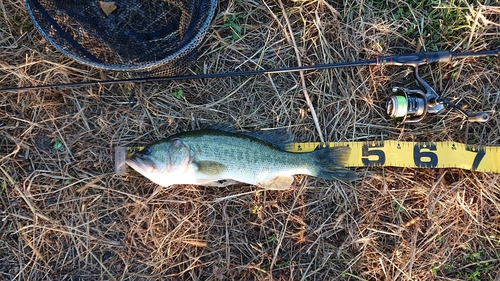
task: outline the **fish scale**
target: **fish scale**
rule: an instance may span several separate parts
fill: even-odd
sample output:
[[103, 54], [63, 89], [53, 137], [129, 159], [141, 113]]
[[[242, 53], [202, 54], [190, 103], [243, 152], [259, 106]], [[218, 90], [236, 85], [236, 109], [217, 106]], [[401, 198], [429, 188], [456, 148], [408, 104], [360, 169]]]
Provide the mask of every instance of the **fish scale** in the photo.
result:
[[[308, 163], [312, 160], [309, 156], [295, 153], [288, 153], [269, 146], [260, 144], [247, 139], [229, 136], [225, 138], [220, 138], [220, 136], [212, 136], [208, 135], [197, 139], [184, 140], [184, 143], [190, 148], [194, 155], [193, 162], [213, 161], [215, 160], [227, 167], [228, 172], [243, 175], [244, 172], [250, 176], [256, 177], [260, 173], [267, 172], [273, 168], [277, 170], [296, 169], [312, 166]], [[207, 147], [206, 143], [216, 143], [217, 145]], [[237, 159], [245, 161], [234, 161]]]

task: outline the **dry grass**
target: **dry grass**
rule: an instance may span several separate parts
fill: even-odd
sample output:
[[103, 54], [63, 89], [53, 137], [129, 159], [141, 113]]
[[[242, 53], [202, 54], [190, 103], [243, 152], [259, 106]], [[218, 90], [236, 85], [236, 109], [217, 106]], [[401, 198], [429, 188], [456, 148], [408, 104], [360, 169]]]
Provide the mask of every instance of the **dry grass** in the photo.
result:
[[[127, 105], [132, 84], [0, 93], [0, 280], [368, 280], [500, 280], [500, 183], [498, 175], [450, 169], [357, 168], [360, 180], [352, 184], [298, 176], [291, 191], [271, 192], [241, 184], [224, 188], [181, 186], [160, 188], [136, 173], [114, 176], [112, 147], [150, 142], [172, 133], [222, 122], [231, 124], [240, 130], [283, 127], [293, 130], [298, 141], [320, 140], [304, 98], [298, 73], [136, 85], [137, 105]], [[500, 47], [500, 8], [498, 2], [486, 6], [459, 2], [432, 4], [408, 1], [347, 1], [343, 2], [285, 1], [287, 14], [304, 65], [368, 59], [383, 55], [437, 49], [480, 51]], [[384, 113], [385, 100], [393, 85], [414, 86], [412, 73], [403, 68], [381, 67], [358, 67], [305, 73], [305, 80], [325, 138], [330, 141], [392, 139], [426, 141], [453, 141], [500, 145], [499, 113], [489, 123], [465, 125], [459, 112], [447, 110], [427, 118], [419, 126], [394, 124]], [[294, 49], [286, 37], [287, 25], [278, 2], [222, 1], [193, 71], [218, 72], [294, 66], [297, 61]], [[105, 73], [80, 65], [59, 54], [33, 28], [20, 1], [0, 1], [0, 86], [5, 87], [47, 83], [59, 83], [128, 77], [122, 73]], [[471, 110], [499, 110], [500, 90], [499, 58], [465, 60], [423, 69], [421, 75], [442, 94]], [[230, 29], [222, 27], [230, 16], [243, 28], [242, 39], [234, 40]], [[177, 100], [171, 93], [182, 88], [184, 97]], [[56, 140], [62, 141], [63, 150], [52, 148]]]

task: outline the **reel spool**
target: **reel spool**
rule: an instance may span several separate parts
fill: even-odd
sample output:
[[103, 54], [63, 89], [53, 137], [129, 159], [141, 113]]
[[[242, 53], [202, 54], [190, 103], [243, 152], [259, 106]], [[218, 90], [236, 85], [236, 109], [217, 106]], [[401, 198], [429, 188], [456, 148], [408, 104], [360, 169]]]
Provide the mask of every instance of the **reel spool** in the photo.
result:
[[[392, 95], [386, 103], [387, 113], [391, 118], [403, 118], [401, 122], [409, 122], [407, 123], [417, 122], [421, 121], [425, 116], [428, 110], [428, 103], [426, 97], [424, 93], [418, 90], [405, 90], [407, 89], [401, 91], [405, 95]], [[395, 93], [400, 91], [399, 86], [392, 89]], [[412, 91], [412, 93], [408, 93], [407, 91]]]

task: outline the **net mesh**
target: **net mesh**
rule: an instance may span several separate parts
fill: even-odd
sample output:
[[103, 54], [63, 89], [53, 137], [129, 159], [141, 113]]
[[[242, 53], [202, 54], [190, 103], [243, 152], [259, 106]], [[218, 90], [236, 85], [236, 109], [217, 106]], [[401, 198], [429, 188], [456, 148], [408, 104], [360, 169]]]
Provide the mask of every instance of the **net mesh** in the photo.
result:
[[157, 72], [161, 69], [161, 75], [176, 75], [185, 70], [197, 58], [196, 49], [201, 43], [207, 31], [216, 9], [217, 0], [116, 0], [112, 2], [107, 2], [92, 0], [24, 0], [27, 10], [36, 27], [47, 40], [60, 51], [77, 61], [91, 66], [110, 70], [123, 71]]

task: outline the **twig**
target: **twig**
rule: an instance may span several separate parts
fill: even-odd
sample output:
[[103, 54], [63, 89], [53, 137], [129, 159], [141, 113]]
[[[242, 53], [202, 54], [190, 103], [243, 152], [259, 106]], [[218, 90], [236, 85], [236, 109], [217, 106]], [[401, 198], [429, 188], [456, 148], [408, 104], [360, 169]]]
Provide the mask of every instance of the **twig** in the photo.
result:
[[[304, 73], [303, 71], [299, 71], [300, 75], [302, 86], [304, 96], [306, 100], [308, 106], [311, 112], [312, 117], [319, 135], [320, 141], [324, 144], [324, 140], [321, 128], [318, 120], [317, 115], [308, 93], [305, 80]], [[278, 0], [285, 20], [288, 28], [289, 36], [289, 40], [292, 44], [296, 53], [297, 63], [299, 67], [302, 66], [300, 54], [296, 43], [293, 35], [293, 31], [288, 17], [284, 6], [282, 1]], [[285, 31], [285, 35], [287, 34]]]

